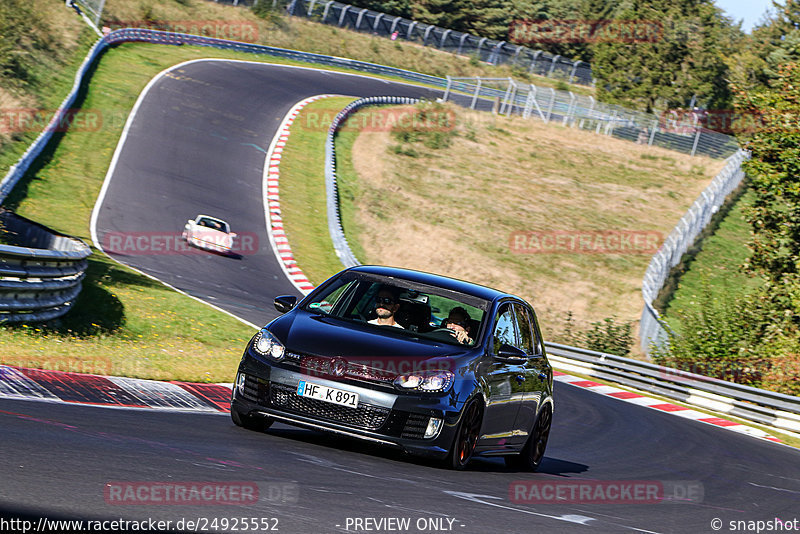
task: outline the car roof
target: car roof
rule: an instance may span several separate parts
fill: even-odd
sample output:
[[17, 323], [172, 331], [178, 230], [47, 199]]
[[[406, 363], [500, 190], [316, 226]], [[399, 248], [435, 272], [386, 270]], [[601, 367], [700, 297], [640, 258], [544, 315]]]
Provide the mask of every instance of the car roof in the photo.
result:
[[389, 277], [393, 277], [443, 288], [450, 290], [468, 294], [491, 301], [500, 298], [509, 296], [519, 298], [513, 295], [491, 288], [477, 284], [440, 275], [402, 268], [370, 265], [362, 265], [349, 269], [349, 271], [367, 273]]

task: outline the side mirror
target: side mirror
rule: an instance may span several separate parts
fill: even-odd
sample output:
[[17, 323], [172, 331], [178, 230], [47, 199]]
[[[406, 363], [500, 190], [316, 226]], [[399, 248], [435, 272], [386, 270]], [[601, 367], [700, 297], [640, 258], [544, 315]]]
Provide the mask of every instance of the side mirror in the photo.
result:
[[512, 364], [524, 364], [527, 360], [527, 354], [522, 350], [508, 344], [501, 344], [495, 357], [497, 360]]
[[297, 297], [290, 295], [286, 295], [282, 296], [279, 296], [274, 299], [274, 306], [278, 312], [285, 313], [293, 309], [297, 302]]

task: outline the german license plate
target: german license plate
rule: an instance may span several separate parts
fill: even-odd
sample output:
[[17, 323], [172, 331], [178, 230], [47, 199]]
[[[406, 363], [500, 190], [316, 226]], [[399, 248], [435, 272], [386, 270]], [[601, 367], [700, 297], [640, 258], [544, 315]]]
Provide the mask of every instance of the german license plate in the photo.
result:
[[301, 380], [298, 385], [297, 392], [298, 396], [312, 398], [330, 403], [353, 408], [357, 408], [359, 395], [355, 393], [325, 386]]

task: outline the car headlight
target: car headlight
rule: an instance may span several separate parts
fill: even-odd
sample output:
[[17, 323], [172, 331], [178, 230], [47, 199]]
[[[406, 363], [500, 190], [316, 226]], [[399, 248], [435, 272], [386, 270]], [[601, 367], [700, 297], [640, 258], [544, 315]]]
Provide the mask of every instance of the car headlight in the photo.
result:
[[454, 378], [454, 374], [450, 371], [443, 370], [441, 371], [424, 371], [415, 373], [400, 375], [394, 380], [394, 384], [398, 389], [410, 391], [437, 392], [443, 392], [448, 390], [452, 385]]
[[274, 360], [279, 361], [283, 359], [285, 352], [285, 346], [279, 342], [275, 336], [271, 334], [268, 330], [263, 329], [253, 338], [252, 347], [255, 352], [260, 355], [269, 357]]

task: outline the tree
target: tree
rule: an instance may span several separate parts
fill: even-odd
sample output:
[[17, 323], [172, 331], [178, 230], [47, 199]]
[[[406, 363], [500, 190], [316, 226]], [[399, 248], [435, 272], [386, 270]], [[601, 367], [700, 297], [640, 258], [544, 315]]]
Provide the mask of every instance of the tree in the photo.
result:
[[753, 252], [746, 265], [749, 271], [778, 284], [786, 275], [800, 275], [800, 65], [793, 63], [780, 68], [770, 88], [758, 91], [746, 91], [739, 88], [736, 101], [737, 112], [744, 117], [758, 119], [747, 121], [755, 127], [743, 136], [747, 148], [751, 151], [752, 159], [745, 164], [745, 169], [750, 179], [757, 198], [747, 214], [748, 220], [752, 227], [753, 235], [750, 245]]
[[601, 100], [619, 103], [649, 111], [688, 106], [696, 96], [697, 103], [707, 108], [718, 109], [728, 106], [730, 95], [726, 79], [728, 68], [724, 60], [726, 51], [723, 46], [732, 24], [710, 0], [669, 0], [657, 2], [633, 1], [614, 14], [617, 18], [639, 24], [650, 21], [660, 26], [660, 33], [654, 38], [647, 40], [599, 42], [593, 46], [593, 71]]

